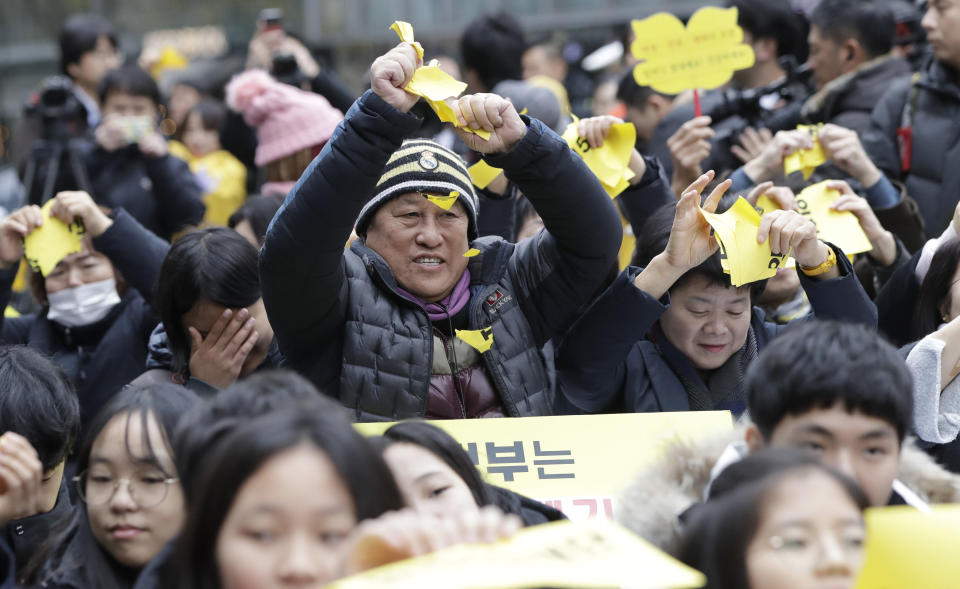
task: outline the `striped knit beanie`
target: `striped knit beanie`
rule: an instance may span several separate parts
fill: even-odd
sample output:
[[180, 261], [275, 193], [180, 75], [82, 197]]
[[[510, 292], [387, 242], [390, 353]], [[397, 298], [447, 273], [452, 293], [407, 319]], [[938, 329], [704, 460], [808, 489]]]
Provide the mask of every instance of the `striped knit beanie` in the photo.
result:
[[407, 139], [389, 159], [375, 189], [376, 193], [361, 210], [356, 223], [357, 234], [365, 236], [369, 222], [383, 203], [402, 194], [414, 192], [426, 192], [445, 196], [454, 191], [459, 193], [459, 200], [466, 210], [469, 222], [468, 236], [471, 241], [477, 237], [478, 198], [474, 190], [470, 176], [461, 157], [449, 149], [429, 139]]

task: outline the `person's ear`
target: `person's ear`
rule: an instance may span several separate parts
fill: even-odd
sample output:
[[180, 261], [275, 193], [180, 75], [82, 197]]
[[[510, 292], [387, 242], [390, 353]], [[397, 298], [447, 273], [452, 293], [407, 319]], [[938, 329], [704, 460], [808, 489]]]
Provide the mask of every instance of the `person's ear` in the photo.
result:
[[652, 93], [647, 100], [647, 108], [653, 108], [658, 118], [659, 119], [665, 116], [672, 108], [672, 100], [657, 93]]
[[754, 40], [753, 46], [756, 62], [761, 63], [769, 61], [776, 61], [778, 58], [778, 52], [777, 43], [775, 39], [763, 37]]
[[937, 308], [941, 319], [944, 323], [949, 322], [951, 315], [951, 302], [949, 296], [943, 299], [940, 303]]
[[748, 449], [748, 453], [752, 454], [766, 448], [766, 443], [759, 429], [755, 424], [752, 423], [748, 425], [745, 434], [745, 440]]
[[71, 63], [66, 66], [66, 72], [69, 77], [75, 82], [79, 73], [80, 68], [79, 63]]
[[858, 41], [854, 39], [848, 39], [843, 44], [841, 48], [844, 62], [844, 70], [848, 72], [865, 60], [863, 58], [864, 53]]

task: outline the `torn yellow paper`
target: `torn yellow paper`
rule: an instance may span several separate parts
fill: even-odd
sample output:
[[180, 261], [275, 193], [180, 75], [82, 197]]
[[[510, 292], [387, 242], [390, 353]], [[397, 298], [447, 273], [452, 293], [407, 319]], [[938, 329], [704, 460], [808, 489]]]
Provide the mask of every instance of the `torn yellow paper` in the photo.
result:
[[757, 243], [757, 236], [760, 223], [760, 215], [743, 197], [739, 197], [732, 207], [722, 214], [710, 213], [700, 208], [701, 213], [714, 230], [715, 236], [721, 246], [721, 265], [729, 271], [731, 284], [736, 287], [753, 282], [773, 277], [786, 260], [787, 255], [775, 255], [771, 252], [768, 240], [763, 243]]
[[[536, 587], [603, 589], [613, 587], [681, 589], [702, 587], [707, 581], [702, 574], [667, 555], [617, 523], [598, 519], [588, 519], [580, 522], [562, 521], [525, 528], [510, 538], [494, 543], [457, 545], [413, 559], [404, 560], [335, 582], [328, 589], [418, 589], [424, 587], [442, 587], [446, 589], [517, 589]], [[642, 580], [638, 579], [637, 570], [643, 570]]]
[[867, 538], [864, 564], [855, 589], [872, 589], [936, 587], [955, 587], [960, 576], [960, 560], [956, 556], [956, 550], [960, 543], [960, 505], [935, 505], [924, 511], [905, 505], [888, 507], [868, 508], [865, 513], [866, 533]]
[[450, 210], [450, 209], [460, 196], [460, 193], [456, 191], [452, 191], [448, 196], [440, 196], [424, 193], [422, 193], [424, 197], [432, 203], [445, 210]]
[[640, 62], [632, 71], [638, 85], [651, 87], [658, 91], [669, 94], [678, 94], [686, 90], [697, 88], [711, 89], [723, 85], [731, 79], [733, 72], [751, 67], [756, 59], [752, 47], [743, 43], [743, 31], [737, 24], [737, 8], [704, 7], [693, 13], [686, 27], [674, 14], [658, 13], [645, 19], [631, 21], [635, 39], [631, 46], [631, 52]]
[[[849, 255], [870, 251], [873, 247], [854, 213], [831, 210], [830, 206], [840, 195], [839, 191], [826, 189], [827, 180], [807, 187], [797, 197], [798, 212], [811, 220], [816, 225], [819, 239], [833, 243]], [[757, 208], [764, 212], [781, 208], [771, 199], [764, 195], [757, 200]]]
[[51, 199], [42, 208], [43, 224], [24, 239], [24, 251], [26, 260], [34, 270], [39, 270], [45, 278], [64, 257], [82, 250], [82, 241], [85, 230], [80, 220], [68, 225], [59, 219], [50, 215], [50, 210], [55, 200]]
[[479, 249], [472, 248], [463, 254], [463, 257], [468, 258], [474, 257], [475, 256], [481, 253]]
[[629, 180], [636, 175], [629, 167], [630, 158], [635, 147], [636, 137], [635, 127], [630, 123], [622, 123], [612, 125], [602, 146], [593, 149], [585, 138], [579, 137], [577, 130], [577, 120], [568, 125], [562, 136], [572, 150], [583, 158], [588, 167], [598, 178], [612, 199], [629, 186]]
[[502, 169], [496, 168], [487, 164], [483, 159], [467, 168], [474, 185], [481, 189], [485, 188], [498, 176], [502, 173]]
[[822, 128], [822, 124], [818, 125], [798, 125], [796, 129], [806, 131], [812, 136], [814, 144], [813, 148], [797, 151], [789, 155], [784, 158], [784, 165], [785, 175], [789, 175], [794, 172], [801, 171], [805, 180], [809, 178], [813, 171], [819, 166], [826, 162], [826, 157], [818, 137], [820, 128]]
[[417, 53], [419, 58], [422, 60], [424, 56], [424, 51], [420, 43], [415, 41], [413, 28], [410, 23], [403, 21], [396, 21], [389, 27], [398, 34], [402, 42], [410, 43], [413, 46]]
[[462, 340], [481, 353], [487, 352], [491, 347], [493, 343], [493, 338], [492, 327], [480, 330], [456, 330], [456, 337]]

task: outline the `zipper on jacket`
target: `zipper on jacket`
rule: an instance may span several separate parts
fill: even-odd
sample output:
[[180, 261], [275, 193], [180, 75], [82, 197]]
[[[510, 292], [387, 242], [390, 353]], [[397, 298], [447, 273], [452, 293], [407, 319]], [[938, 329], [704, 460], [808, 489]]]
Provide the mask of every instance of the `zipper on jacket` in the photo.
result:
[[455, 349], [455, 331], [452, 320], [446, 307], [441, 303], [437, 303], [443, 310], [446, 316], [450, 332], [450, 339], [444, 338], [441, 332], [441, 340], [448, 351], [446, 355], [448, 364], [451, 370], [451, 374], [460, 403], [461, 415], [464, 419], [467, 417], [466, 412], [465, 395], [458, 375], [457, 366], [457, 361]]

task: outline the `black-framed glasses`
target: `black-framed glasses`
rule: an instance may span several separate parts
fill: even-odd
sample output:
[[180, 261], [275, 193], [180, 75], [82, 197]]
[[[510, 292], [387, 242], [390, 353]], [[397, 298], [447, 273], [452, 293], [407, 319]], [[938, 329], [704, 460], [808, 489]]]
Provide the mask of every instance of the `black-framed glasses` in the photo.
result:
[[129, 494], [134, 502], [140, 507], [145, 509], [157, 506], [164, 501], [171, 485], [179, 481], [179, 477], [167, 477], [153, 468], [139, 471], [129, 478], [118, 478], [111, 474], [99, 473], [91, 475], [87, 470], [73, 477], [79, 496], [86, 504], [95, 506], [102, 505], [110, 501], [121, 485], [125, 483]]

